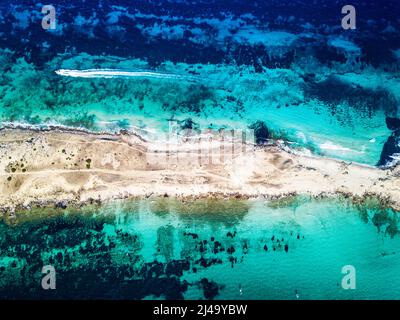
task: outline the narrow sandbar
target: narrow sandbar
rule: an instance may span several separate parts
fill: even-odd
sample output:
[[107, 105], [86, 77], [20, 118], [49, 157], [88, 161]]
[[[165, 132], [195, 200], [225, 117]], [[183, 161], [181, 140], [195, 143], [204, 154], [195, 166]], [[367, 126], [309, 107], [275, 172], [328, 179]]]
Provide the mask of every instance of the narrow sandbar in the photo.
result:
[[218, 161], [199, 161], [199, 151], [184, 145], [177, 145], [174, 150], [165, 148], [165, 144], [158, 142], [148, 142], [136, 135], [122, 134], [101, 134], [78, 131], [56, 129], [44, 131], [15, 129], [2, 129], [0, 133], [0, 208], [11, 211], [18, 207], [28, 207], [33, 204], [82, 204], [95, 201], [101, 202], [114, 199], [159, 197], [198, 198], [215, 196], [226, 198], [278, 198], [296, 194], [316, 196], [333, 196], [338, 193], [354, 197], [376, 196], [395, 209], [400, 209], [400, 167], [385, 170], [331, 159], [298, 155], [284, 150], [276, 145], [262, 147], [246, 146], [246, 153], [236, 153], [228, 148], [219, 148]]

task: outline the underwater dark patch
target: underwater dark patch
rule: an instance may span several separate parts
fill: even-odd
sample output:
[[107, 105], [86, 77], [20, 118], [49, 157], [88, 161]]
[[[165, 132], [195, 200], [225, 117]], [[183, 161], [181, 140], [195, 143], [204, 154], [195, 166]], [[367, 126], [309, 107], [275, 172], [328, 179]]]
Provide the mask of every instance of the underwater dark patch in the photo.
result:
[[[174, 240], [173, 234], [174, 228], [168, 224], [157, 229], [157, 249], [154, 261], [145, 261], [141, 253], [143, 246], [140, 233], [126, 232], [100, 218], [84, 218], [78, 215], [67, 215], [54, 217], [42, 222], [26, 222], [13, 227], [7, 226], [4, 222], [0, 223], [0, 253], [11, 258], [11, 273], [4, 268], [0, 268], [0, 295], [5, 299], [43, 299], [141, 299], [152, 296], [175, 300], [182, 299], [189, 286], [199, 286], [204, 292], [204, 298], [213, 299], [221, 287], [216, 282], [206, 280], [190, 283], [181, 278], [185, 272], [196, 272], [224, 262], [215, 255], [225, 251], [220, 242], [199, 239], [196, 234], [183, 232], [183, 237], [190, 235], [187, 245], [191, 246], [190, 254], [181, 259], [172, 259]], [[51, 264], [57, 271], [57, 290], [51, 291], [42, 290], [40, 286], [42, 265]], [[108, 233], [107, 229], [111, 227], [115, 232]], [[161, 257], [166, 258], [165, 262], [157, 259]], [[214, 252], [215, 244], [218, 249]]]
[[332, 113], [334, 113], [337, 105], [342, 104], [346, 104], [350, 107], [356, 110], [364, 117], [371, 117], [377, 110], [383, 110], [387, 116], [397, 112], [397, 102], [395, 97], [391, 93], [384, 89], [376, 89], [376, 90], [364, 88], [357, 84], [353, 84], [342, 81], [334, 76], [330, 76], [330, 77], [319, 82], [313, 81], [309, 81], [304, 87], [304, 93], [307, 99], [317, 99], [327, 104], [331, 109]]
[[354, 42], [362, 48], [362, 54], [361, 61], [367, 65], [370, 65], [376, 68], [382, 66], [387, 68], [396, 63], [397, 62], [392, 51], [396, 49], [400, 46], [400, 40], [397, 34], [391, 35], [385, 34], [387, 35], [381, 35], [378, 37], [375, 35], [372, 36], [359, 38]]
[[336, 62], [341, 63], [346, 63], [347, 59], [344, 53], [339, 52], [335, 49], [331, 47], [326, 44], [319, 44], [321, 45], [314, 46], [313, 49], [314, 54], [318, 61], [323, 64], [332, 65], [332, 63]]
[[238, 65], [252, 65], [256, 73], [262, 73], [264, 68], [268, 68], [272, 69], [277, 68], [289, 68], [294, 61], [295, 56], [294, 49], [289, 49], [285, 52], [281, 54], [271, 54], [270, 49], [262, 45], [234, 45], [230, 51], [226, 62], [228, 63], [234, 61]]

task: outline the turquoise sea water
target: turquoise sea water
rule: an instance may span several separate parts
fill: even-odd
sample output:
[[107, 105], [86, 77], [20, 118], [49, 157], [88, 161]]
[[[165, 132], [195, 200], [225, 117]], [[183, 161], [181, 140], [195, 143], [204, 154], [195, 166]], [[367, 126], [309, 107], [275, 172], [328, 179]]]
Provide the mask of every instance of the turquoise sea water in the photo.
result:
[[[126, 129], [151, 139], [159, 139], [161, 133], [167, 133], [170, 119], [181, 121], [191, 118], [201, 129], [211, 128], [216, 129], [222, 128], [245, 129], [256, 121], [264, 121], [270, 130], [271, 138], [287, 140], [293, 148], [319, 155], [374, 165], [378, 162], [384, 144], [391, 132], [385, 125], [385, 116], [393, 110], [398, 92], [398, 81], [391, 79], [381, 83], [382, 79], [390, 79], [390, 74], [369, 70], [358, 73], [349, 72], [344, 76], [335, 76], [335, 69], [329, 70], [315, 63], [314, 70], [319, 82], [313, 87], [304, 80], [306, 69], [294, 66], [290, 69], [265, 69], [263, 73], [255, 73], [252, 67], [239, 67], [232, 65], [215, 65], [176, 63], [167, 62], [156, 68], [151, 69], [146, 61], [113, 57], [90, 56], [83, 53], [70, 58], [60, 55], [40, 69], [22, 59], [8, 61], [12, 55], [6, 51], [0, 51], [3, 62], [0, 66], [3, 98], [0, 102], [0, 118], [4, 126], [10, 123], [42, 126], [63, 125], [98, 131], [117, 132], [121, 129]], [[150, 70], [169, 75], [161, 78], [116, 76], [105, 78], [96, 75], [92, 78], [68, 77], [55, 73], [59, 69], [82, 70], [93, 68], [99, 70], [106, 68], [115, 71], [132, 72]], [[358, 83], [362, 83], [362, 88], [357, 90]]]
[[[100, 208], [86, 208], [77, 213], [72, 210], [58, 213], [53, 209], [39, 210], [17, 215], [17, 219], [0, 223], [0, 293], [1, 297], [46, 298], [170, 299], [398, 299], [400, 292], [400, 280], [398, 276], [400, 261], [398, 249], [400, 245], [398, 213], [380, 207], [373, 199], [361, 206], [350, 203], [344, 199], [328, 200], [313, 200], [306, 198], [293, 198], [276, 202], [254, 201], [198, 201], [184, 203], [168, 199], [113, 203]], [[57, 290], [41, 290], [41, 267], [48, 264], [56, 268]], [[341, 271], [346, 264], [356, 268], [356, 290], [344, 290], [341, 285], [343, 275]]]
[[[370, 165], [394, 165], [400, 158], [400, 46], [399, 1], [351, 1], [357, 10], [357, 29], [341, 28], [342, 8], [340, 2], [328, 0], [302, 1], [161, 0], [143, 1], [70, 1], [52, 0], [56, 10], [56, 29], [42, 29], [41, 4], [32, 0], [0, 1], [0, 126], [47, 128], [62, 127], [111, 132], [130, 131], [150, 140], [166, 140], [171, 120], [183, 127], [243, 130], [262, 122], [268, 130], [268, 140], [284, 140], [286, 146], [298, 152]], [[398, 298], [400, 292], [399, 225], [398, 214], [371, 201], [356, 206], [345, 199], [321, 200], [296, 198], [280, 202], [198, 201], [182, 203], [167, 199], [132, 202], [128, 201], [78, 209], [33, 209], [10, 220], [3, 217], [0, 223], [0, 298], [214, 299], [381, 299]], [[43, 291], [40, 286], [42, 265], [53, 264], [57, 272], [57, 291]], [[352, 264], [356, 269], [357, 290], [343, 290], [341, 267]]]
[[[99, 4], [91, 1], [55, 4], [60, 19], [55, 30], [40, 29], [40, 14], [31, 8], [41, 6], [29, 0], [23, 4], [10, 5], [0, 1], [0, 26], [4, 34], [0, 42], [0, 126], [21, 124], [39, 126], [60, 125], [97, 131], [117, 132], [122, 129], [157, 139], [168, 130], [170, 119], [181, 121], [191, 119], [200, 129], [213, 128], [245, 129], [260, 120], [268, 126], [270, 139], [283, 139], [293, 148], [304, 152], [377, 166], [383, 152], [384, 158], [380, 163], [393, 165], [399, 155], [398, 128], [387, 129], [386, 118], [399, 118], [400, 84], [399, 77], [400, 63], [397, 10], [398, 1], [386, 0], [386, 6], [356, 1], [363, 14], [358, 17], [360, 29], [344, 30], [340, 24], [340, 4], [319, 0], [314, 4], [301, 2], [293, 6], [293, 1], [252, 1], [233, 4], [225, 0], [218, 0], [215, 10], [211, 10], [214, 0], [164, 3], [139, 1], [134, 3], [123, 1], [117, 6], [111, 3]], [[136, 73], [145, 71], [154, 73], [143, 77]]]
[[[398, 125], [388, 129], [386, 118], [399, 118], [400, 84], [400, 46], [398, 17], [399, 1], [385, 0], [385, 5], [355, 0], [353, 4], [363, 13], [357, 17], [360, 28], [348, 30], [341, 26], [341, 5], [336, 2], [318, 0], [314, 3], [286, 1], [238, 1], [234, 4], [226, 0], [154, 2], [139, 1], [133, 3], [123, 0], [117, 5], [106, 1], [100, 4], [95, 1], [73, 2], [56, 1], [58, 20], [55, 29], [42, 29], [40, 4], [28, 0], [17, 4], [0, 1], [0, 25], [3, 35], [0, 41], [0, 127], [11, 125], [42, 126], [57, 125], [115, 132], [124, 129], [147, 136], [151, 133], [155, 139], [167, 131], [171, 119], [181, 121], [192, 119], [199, 128], [228, 128], [242, 130], [261, 120], [268, 126], [270, 139], [283, 139], [293, 148], [303, 152], [371, 165], [394, 165], [400, 154]], [[131, 73], [144, 71], [160, 73], [165, 76], [138, 76]], [[98, 72], [105, 69], [119, 74], [105, 77]], [[94, 70], [97, 74], [79, 74], [86, 70]]]

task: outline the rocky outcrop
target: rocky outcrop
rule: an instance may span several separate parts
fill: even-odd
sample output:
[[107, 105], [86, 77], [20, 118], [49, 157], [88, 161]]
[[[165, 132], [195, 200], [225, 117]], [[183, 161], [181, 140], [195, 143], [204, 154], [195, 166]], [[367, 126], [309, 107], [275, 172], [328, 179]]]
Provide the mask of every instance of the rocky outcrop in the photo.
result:
[[265, 144], [269, 137], [269, 131], [264, 121], [257, 121], [248, 127], [253, 130], [254, 130], [254, 134], [256, 142], [258, 145], [263, 144]]
[[380, 159], [377, 165], [383, 167], [385, 167], [396, 164], [396, 154], [400, 155], [400, 129], [395, 131], [389, 136], [389, 137], [385, 143], [382, 150], [381, 154]]
[[400, 119], [398, 118], [386, 117], [386, 124], [389, 130], [396, 130], [400, 129]]

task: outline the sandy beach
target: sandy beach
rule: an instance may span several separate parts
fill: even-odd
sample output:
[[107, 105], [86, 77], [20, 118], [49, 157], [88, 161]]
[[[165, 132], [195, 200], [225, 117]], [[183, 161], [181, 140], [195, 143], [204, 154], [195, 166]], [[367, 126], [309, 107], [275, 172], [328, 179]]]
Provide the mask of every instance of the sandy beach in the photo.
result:
[[64, 206], [82, 204], [95, 201], [103, 202], [107, 200], [140, 197], [180, 197], [197, 198], [213, 196], [227, 198], [279, 198], [294, 194], [301, 194], [317, 196], [332, 196], [342, 194], [357, 198], [368, 196], [376, 196], [395, 209], [400, 209], [400, 167], [386, 170], [354, 164], [331, 159], [302, 156], [285, 151], [275, 145], [263, 147], [246, 146], [246, 151], [224, 147], [222, 142], [213, 143], [214, 152], [213, 158], [207, 156], [206, 161], [200, 159], [198, 149], [190, 148], [190, 143], [171, 146], [165, 149], [165, 144], [148, 142], [138, 136], [125, 134], [97, 134], [57, 129], [46, 131], [40, 131], [16, 129], [3, 129], [0, 133], [0, 209], [13, 212], [17, 207], [28, 208], [32, 205], [59, 205]]

